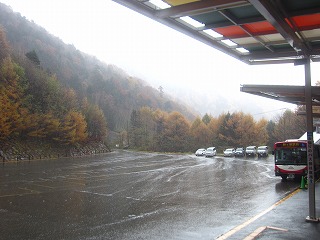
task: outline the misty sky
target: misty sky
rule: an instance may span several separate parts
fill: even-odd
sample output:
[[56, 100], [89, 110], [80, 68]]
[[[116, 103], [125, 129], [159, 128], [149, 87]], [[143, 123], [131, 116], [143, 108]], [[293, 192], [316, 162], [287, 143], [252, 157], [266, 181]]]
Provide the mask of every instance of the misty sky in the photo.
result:
[[[271, 112], [286, 108], [294, 109], [294, 105], [271, 100], [240, 92], [240, 84], [271, 84], [304, 85], [304, 67], [291, 64], [249, 66], [206, 45], [167, 27], [109, 0], [55, 0], [0, 0], [3, 3], [12, 7], [15, 12], [19, 12], [28, 19], [33, 21], [64, 41], [65, 43], [72, 44], [81, 51], [94, 55], [99, 59], [109, 64], [113, 64], [125, 70], [128, 74], [141, 78], [157, 89], [160, 85], [169, 93], [180, 92], [193, 92], [208, 97], [222, 94], [233, 103], [248, 101], [248, 104], [257, 104], [264, 105], [263, 111]], [[312, 63], [311, 67], [313, 84], [320, 79], [320, 63]], [[246, 113], [246, 108], [241, 105], [239, 110]], [[211, 113], [209, 107], [207, 113]]]

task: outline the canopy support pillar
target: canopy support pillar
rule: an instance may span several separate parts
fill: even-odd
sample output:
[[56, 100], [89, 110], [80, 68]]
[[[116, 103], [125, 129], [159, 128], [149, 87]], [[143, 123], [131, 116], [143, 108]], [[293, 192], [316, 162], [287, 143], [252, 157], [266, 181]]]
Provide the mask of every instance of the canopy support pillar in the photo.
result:
[[307, 126], [307, 133], [308, 149], [307, 153], [308, 169], [308, 180], [309, 202], [309, 216], [307, 216], [306, 221], [311, 222], [318, 222], [319, 220], [320, 219], [316, 218], [315, 197], [315, 189], [314, 168], [313, 145], [314, 144], [313, 137], [313, 127], [312, 104], [312, 97], [311, 76], [310, 59], [308, 58], [306, 63], [305, 64], [305, 98], [306, 104]]

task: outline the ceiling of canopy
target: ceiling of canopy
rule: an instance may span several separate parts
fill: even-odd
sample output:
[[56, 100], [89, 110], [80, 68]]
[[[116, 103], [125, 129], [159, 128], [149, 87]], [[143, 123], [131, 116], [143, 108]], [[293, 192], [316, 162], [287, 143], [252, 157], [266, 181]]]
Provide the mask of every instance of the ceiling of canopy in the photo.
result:
[[201, 0], [112, 0], [118, 3], [181, 32], [239, 60], [248, 64], [257, 64], [294, 63], [302, 64], [306, 59], [310, 59], [315, 62], [320, 60], [320, 0]]

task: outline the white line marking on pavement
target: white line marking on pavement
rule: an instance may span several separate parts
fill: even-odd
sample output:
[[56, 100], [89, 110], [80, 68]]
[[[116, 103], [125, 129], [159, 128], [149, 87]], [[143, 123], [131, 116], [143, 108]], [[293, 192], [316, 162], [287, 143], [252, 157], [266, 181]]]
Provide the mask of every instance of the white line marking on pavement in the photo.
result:
[[269, 212], [277, 206], [291, 197], [300, 191], [300, 189], [298, 189], [296, 190], [287, 196], [277, 202], [270, 207], [259, 214], [253, 217], [247, 221], [240, 225], [239, 225], [233, 229], [228, 232], [217, 238], [217, 240], [224, 240], [228, 238], [234, 234], [250, 224], [262, 216]]
[[263, 226], [265, 227], [260, 227], [257, 229], [255, 231], [245, 238], [243, 239], [246, 240], [252, 240], [254, 239], [260, 234], [267, 229], [270, 229], [278, 231], [286, 232], [289, 230], [280, 228], [268, 226]]

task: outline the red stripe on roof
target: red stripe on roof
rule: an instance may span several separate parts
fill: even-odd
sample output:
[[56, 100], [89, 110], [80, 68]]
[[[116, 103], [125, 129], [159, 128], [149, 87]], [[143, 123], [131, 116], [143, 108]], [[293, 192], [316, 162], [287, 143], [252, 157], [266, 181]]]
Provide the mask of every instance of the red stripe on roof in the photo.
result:
[[292, 19], [296, 25], [299, 29], [300, 30], [309, 30], [313, 29], [320, 28], [320, 14], [313, 14], [311, 15], [307, 15], [292, 17]]
[[217, 28], [213, 30], [228, 38], [246, 37], [249, 36], [241, 27], [237, 26], [228, 26], [230, 27], [218, 28]]

